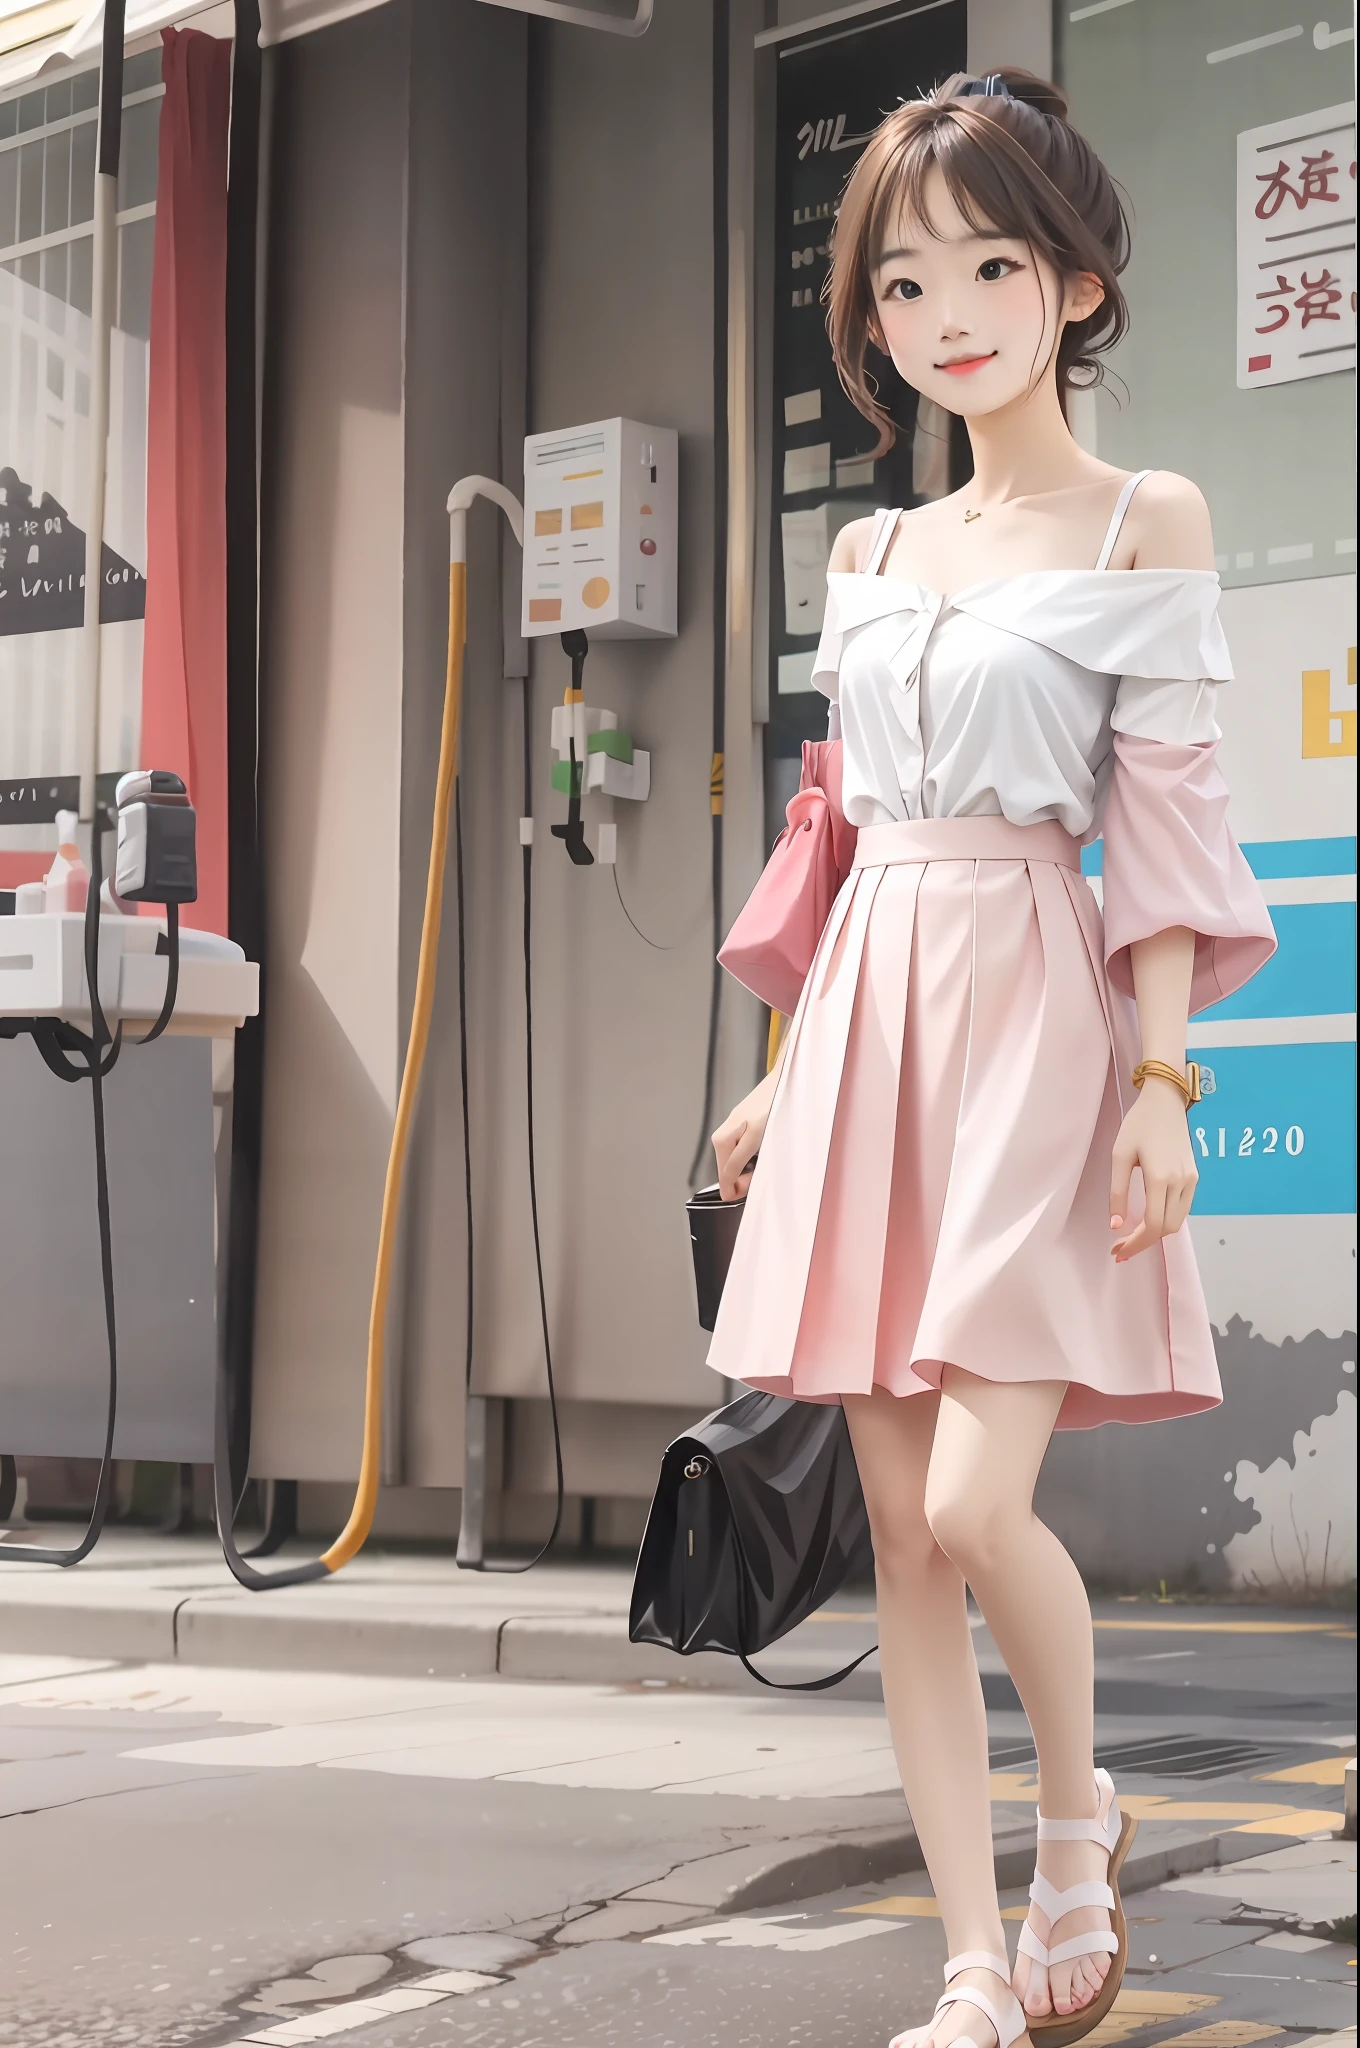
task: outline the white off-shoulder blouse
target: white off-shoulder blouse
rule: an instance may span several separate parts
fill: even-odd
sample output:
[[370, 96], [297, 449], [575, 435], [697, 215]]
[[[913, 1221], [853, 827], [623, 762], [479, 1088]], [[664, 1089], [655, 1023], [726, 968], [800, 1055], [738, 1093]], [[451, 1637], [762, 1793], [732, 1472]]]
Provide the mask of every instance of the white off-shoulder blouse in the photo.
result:
[[949, 596], [878, 571], [900, 514], [880, 514], [863, 572], [829, 574], [825, 620], [812, 682], [832, 700], [830, 732], [843, 738], [845, 816], [856, 827], [930, 817], [1000, 815], [1021, 826], [1054, 819], [1080, 839], [1097, 830], [1117, 733], [1181, 746], [1216, 742], [1215, 695], [1233, 671], [1218, 614], [1219, 578], [1211, 571], [1106, 569], [1131, 488], [1122, 494], [1097, 569], [1029, 572], [970, 585]]
[[1107, 565], [1128, 502], [1144, 471], [1124, 485], [1095, 570], [1036, 571], [974, 584], [947, 597], [916, 583], [878, 573], [900, 513], [879, 513], [863, 572], [829, 575], [826, 615], [812, 680], [831, 700], [831, 734], [842, 738], [843, 802], [847, 822], [857, 827], [928, 818], [1000, 815], [1020, 826], [1055, 820], [1078, 840], [1104, 834], [1104, 918], [1107, 969], [1114, 988], [1132, 994], [1132, 945], [1169, 928], [1186, 926], [1196, 937], [1190, 1009], [1196, 1012], [1233, 992], [1268, 960], [1276, 945], [1269, 912], [1228, 822], [1228, 792], [1217, 764], [1216, 690], [1233, 672], [1218, 614], [1219, 582], [1214, 572], [1166, 569], [1109, 572]]

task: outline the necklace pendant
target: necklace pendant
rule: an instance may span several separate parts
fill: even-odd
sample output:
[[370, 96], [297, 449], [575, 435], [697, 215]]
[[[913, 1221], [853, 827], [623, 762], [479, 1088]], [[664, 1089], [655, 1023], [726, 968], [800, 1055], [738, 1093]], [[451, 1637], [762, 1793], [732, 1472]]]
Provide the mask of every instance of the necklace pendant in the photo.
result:
[[964, 522], [968, 523], [979, 519], [983, 514], [979, 511], [974, 511], [964, 510]]

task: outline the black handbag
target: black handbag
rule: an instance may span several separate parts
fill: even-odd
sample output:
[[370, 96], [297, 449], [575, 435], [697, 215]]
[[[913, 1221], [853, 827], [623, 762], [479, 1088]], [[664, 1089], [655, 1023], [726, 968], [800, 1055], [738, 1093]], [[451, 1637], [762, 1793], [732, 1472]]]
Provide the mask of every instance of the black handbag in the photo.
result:
[[[873, 1647], [826, 1678], [785, 1685], [765, 1677], [748, 1660], [825, 1604], [849, 1578], [873, 1571], [868, 1520], [843, 1410], [839, 1404], [810, 1404], [750, 1390], [668, 1445], [638, 1558], [630, 1614], [629, 1640], [663, 1645], [685, 1655], [707, 1650], [734, 1654], [760, 1683], [781, 1689], [817, 1692], [841, 1681], [873, 1652]], [[701, 1326], [712, 1329], [744, 1202], [722, 1203], [718, 1188], [700, 1190], [687, 1205]]]
[[798, 1402], [750, 1390], [728, 1406], [706, 1417], [667, 1448], [638, 1559], [630, 1611], [629, 1640], [664, 1645], [684, 1656], [708, 1650], [734, 1654], [762, 1685], [812, 1692], [837, 1684], [873, 1653], [876, 1644], [829, 1677], [785, 1685], [766, 1677], [748, 1660], [824, 1605], [848, 1579], [873, 1570], [868, 1520], [842, 1407]]

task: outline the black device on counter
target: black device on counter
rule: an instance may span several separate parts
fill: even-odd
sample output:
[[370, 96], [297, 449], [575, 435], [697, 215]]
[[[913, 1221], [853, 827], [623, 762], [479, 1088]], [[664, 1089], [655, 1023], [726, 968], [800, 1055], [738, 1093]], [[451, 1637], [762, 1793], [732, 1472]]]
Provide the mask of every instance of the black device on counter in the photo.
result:
[[114, 883], [115, 894], [124, 902], [153, 902], [167, 907], [197, 900], [196, 849], [196, 814], [182, 779], [174, 772], [138, 770], [122, 776], [117, 783], [117, 852]]

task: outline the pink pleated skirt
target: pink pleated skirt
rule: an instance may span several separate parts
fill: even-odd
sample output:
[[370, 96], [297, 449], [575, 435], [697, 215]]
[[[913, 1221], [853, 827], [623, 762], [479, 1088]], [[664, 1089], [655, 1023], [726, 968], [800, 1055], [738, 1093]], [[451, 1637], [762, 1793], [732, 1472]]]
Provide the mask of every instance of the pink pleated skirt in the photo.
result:
[[1109, 1200], [1112, 1146], [1130, 1096], [1137, 1041], [1134, 1009], [1106, 980], [1100, 911], [1080, 872], [1079, 846], [1058, 824], [1018, 827], [999, 817], [930, 820], [860, 829], [855, 868], [836, 900], [802, 994], [708, 1355], [717, 1372], [756, 1388], [821, 1403], [881, 1386], [902, 1397], [938, 1388], [947, 1363], [994, 1382], [1066, 1381], [1058, 1428], [1084, 1428], [1111, 1420], [1147, 1422], [1204, 1410], [1222, 1399], [1213, 1342], [1188, 1231], [1118, 1266], [1110, 1256]]

